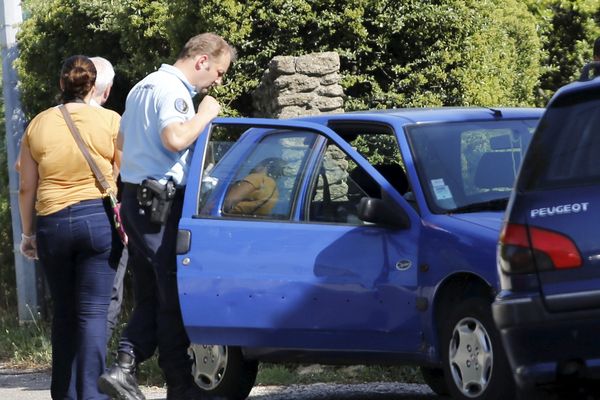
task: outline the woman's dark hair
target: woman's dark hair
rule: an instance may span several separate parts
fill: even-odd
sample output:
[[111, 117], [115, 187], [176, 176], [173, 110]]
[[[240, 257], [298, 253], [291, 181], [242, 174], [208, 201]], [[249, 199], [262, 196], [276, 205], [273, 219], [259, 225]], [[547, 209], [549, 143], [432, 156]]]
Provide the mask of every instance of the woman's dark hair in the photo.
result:
[[83, 100], [93, 87], [95, 83], [97, 73], [94, 64], [88, 57], [81, 55], [75, 55], [66, 59], [63, 64], [60, 75], [60, 79], [62, 86], [62, 94], [61, 98], [64, 103], [79, 100]]

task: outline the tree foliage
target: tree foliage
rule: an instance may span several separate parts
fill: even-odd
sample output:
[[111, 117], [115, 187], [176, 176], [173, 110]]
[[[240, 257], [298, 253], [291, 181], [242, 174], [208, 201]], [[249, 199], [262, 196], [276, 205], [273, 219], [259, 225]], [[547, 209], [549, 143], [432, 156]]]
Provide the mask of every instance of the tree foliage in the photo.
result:
[[529, 10], [536, 18], [543, 49], [542, 72], [540, 79], [541, 98], [539, 103], [543, 105], [558, 88], [578, 78], [582, 66], [592, 60], [593, 41], [600, 35], [600, 0], [526, 0]]
[[539, 78], [542, 46], [537, 30], [539, 23], [530, 5], [521, 0], [184, 0], [25, 0], [25, 6], [29, 13], [19, 36], [21, 55], [17, 63], [22, 83], [23, 102], [29, 117], [53, 104], [58, 90], [58, 73], [62, 60], [72, 54], [102, 55], [112, 61], [118, 73], [114, 94], [108, 106], [121, 112], [127, 90], [138, 80], [164, 62], [171, 63], [186, 40], [195, 33], [209, 31], [219, 33], [238, 49], [240, 57], [226, 78], [226, 84], [217, 91], [229, 115], [252, 115], [252, 94], [269, 62], [275, 55], [297, 55], [321, 51], [337, 51], [341, 57], [342, 84], [347, 94], [346, 109], [353, 109], [448, 105], [531, 105], [534, 101]]

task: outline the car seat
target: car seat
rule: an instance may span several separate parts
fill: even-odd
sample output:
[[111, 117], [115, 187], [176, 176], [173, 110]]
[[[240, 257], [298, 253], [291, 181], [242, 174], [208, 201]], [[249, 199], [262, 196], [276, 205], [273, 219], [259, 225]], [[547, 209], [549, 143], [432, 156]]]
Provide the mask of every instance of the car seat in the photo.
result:
[[512, 188], [520, 163], [521, 154], [517, 152], [505, 151], [499, 152], [491, 152], [483, 153], [477, 166], [474, 177], [474, 184], [479, 188], [484, 189], [507, 188]]

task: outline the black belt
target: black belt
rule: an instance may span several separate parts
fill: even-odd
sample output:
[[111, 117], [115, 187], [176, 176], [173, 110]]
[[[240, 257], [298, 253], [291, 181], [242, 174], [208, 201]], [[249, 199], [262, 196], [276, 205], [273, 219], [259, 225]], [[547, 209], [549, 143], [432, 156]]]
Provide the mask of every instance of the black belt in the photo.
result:
[[141, 185], [139, 184], [135, 184], [126, 182], [122, 182], [122, 189], [124, 190], [133, 191], [137, 191], [137, 188]]
[[[133, 190], [137, 190], [137, 188], [142, 184], [137, 184], [126, 182], [122, 182], [121, 184], [123, 189]], [[176, 186], [176, 191], [183, 191], [185, 190], [185, 186]]]
[[[142, 185], [141, 184], [137, 184], [125, 182], [122, 182], [122, 185], [123, 193], [131, 193], [135, 195], [137, 195], [138, 188]], [[175, 197], [178, 198], [182, 198], [185, 192], [185, 186], [176, 186], [175, 191]]]

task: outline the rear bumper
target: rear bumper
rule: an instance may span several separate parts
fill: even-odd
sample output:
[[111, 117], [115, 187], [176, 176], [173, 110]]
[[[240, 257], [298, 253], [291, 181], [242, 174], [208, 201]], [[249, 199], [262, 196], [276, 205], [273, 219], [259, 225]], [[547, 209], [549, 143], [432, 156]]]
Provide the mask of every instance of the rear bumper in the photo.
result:
[[550, 384], [565, 376], [575, 376], [587, 379], [600, 379], [600, 309], [555, 313], [549, 313], [538, 295], [519, 298], [497, 298], [492, 307], [494, 319], [499, 330], [517, 383], [522, 388], [543, 384]]

